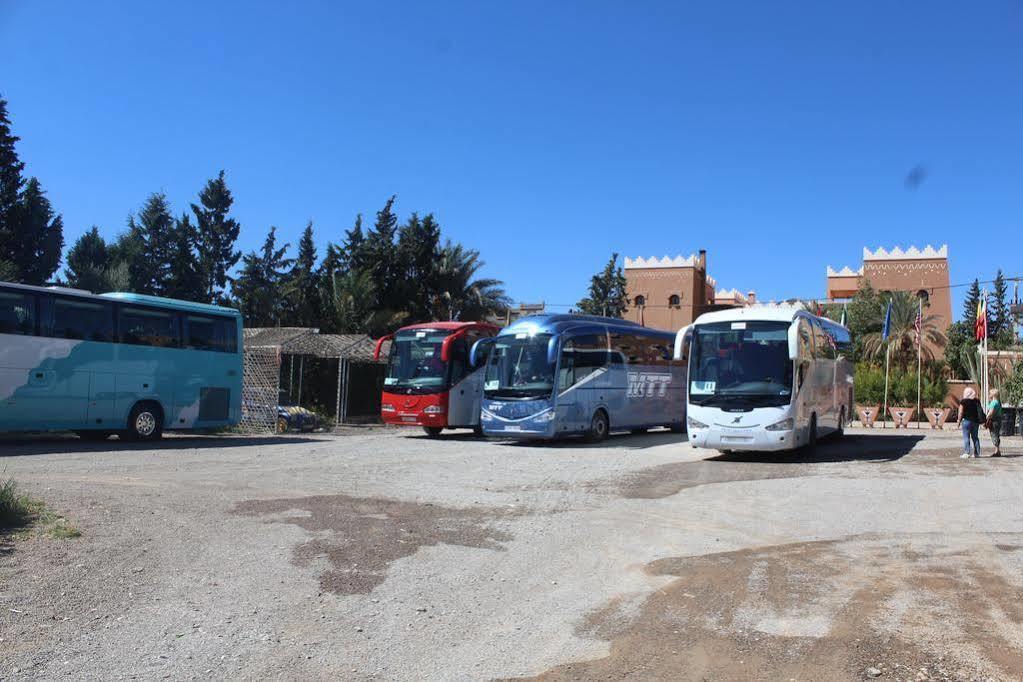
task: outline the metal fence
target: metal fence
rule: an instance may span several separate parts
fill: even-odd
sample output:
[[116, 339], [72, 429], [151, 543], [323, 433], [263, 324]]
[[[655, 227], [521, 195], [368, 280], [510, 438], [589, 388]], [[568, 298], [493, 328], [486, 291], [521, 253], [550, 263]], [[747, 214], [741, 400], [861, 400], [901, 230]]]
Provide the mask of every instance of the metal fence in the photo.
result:
[[245, 347], [244, 352], [242, 400], [242, 415], [238, 430], [248, 433], [276, 433], [281, 357], [280, 349], [276, 347]]

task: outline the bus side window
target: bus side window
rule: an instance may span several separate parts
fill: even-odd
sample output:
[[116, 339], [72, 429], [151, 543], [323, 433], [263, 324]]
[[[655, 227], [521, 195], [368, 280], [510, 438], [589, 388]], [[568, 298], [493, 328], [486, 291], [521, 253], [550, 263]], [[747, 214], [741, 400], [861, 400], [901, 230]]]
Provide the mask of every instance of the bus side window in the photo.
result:
[[114, 329], [113, 308], [111, 304], [60, 297], [54, 297], [53, 305], [52, 333], [54, 337], [66, 339], [105, 342], [114, 342]]
[[565, 390], [575, 383], [574, 365], [575, 361], [574, 344], [574, 340], [567, 340], [563, 342], [560, 356], [558, 372], [558, 391]]
[[184, 346], [191, 349], [232, 353], [237, 353], [237, 327], [234, 319], [223, 317], [217, 317], [195, 314], [190, 314], [185, 317]]
[[35, 295], [28, 293], [23, 293], [11, 290], [0, 290], [0, 334], [27, 335], [34, 335], [36, 331], [36, 310]]
[[575, 370], [574, 383], [578, 383], [599, 369], [605, 367], [608, 361], [608, 354], [606, 344], [606, 336], [588, 335], [574, 339]]
[[129, 305], [122, 305], [120, 312], [119, 321], [120, 343], [170, 348], [179, 346], [179, 338], [177, 316], [171, 311], [166, 311], [141, 308]]

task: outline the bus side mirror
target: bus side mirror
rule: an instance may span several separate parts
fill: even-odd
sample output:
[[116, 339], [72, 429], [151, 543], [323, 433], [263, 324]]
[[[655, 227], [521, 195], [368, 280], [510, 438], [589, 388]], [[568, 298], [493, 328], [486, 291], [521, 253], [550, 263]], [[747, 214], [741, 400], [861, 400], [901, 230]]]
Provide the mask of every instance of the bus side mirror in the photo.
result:
[[451, 345], [455, 340], [464, 336], [466, 332], [462, 331], [458, 331], [447, 336], [443, 341], [441, 347], [441, 361], [446, 363], [450, 361], [451, 349]]
[[555, 335], [550, 338], [547, 349], [547, 363], [550, 365], [556, 365], [557, 361], [558, 345], [559, 337]]
[[393, 340], [394, 336], [395, 335], [391, 334], [382, 337], [376, 341], [373, 357], [374, 361], [378, 361], [379, 359], [383, 343], [390, 340]]
[[692, 325], [688, 325], [677, 332], [674, 343], [674, 352], [673, 354], [674, 360], [682, 360], [685, 356], [685, 352], [691, 333]]
[[799, 358], [799, 323], [798, 318], [790, 327], [788, 331], [788, 346], [789, 358], [794, 361]]
[[475, 368], [479, 366], [483, 360], [483, 355], [488, 347], [494, 342], [494, 337], [480, 339], [474, 343], [470, 351], [469, 361], [471, 367]]

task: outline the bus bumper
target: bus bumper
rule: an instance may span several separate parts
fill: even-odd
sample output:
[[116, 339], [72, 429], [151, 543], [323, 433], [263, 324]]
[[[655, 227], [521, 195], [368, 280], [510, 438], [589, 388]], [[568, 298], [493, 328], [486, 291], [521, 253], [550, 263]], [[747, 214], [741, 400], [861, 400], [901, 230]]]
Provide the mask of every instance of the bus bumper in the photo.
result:
[[755, 432], [743, 434], [727, 433], [721, 430], [712, 428], [697, 429], [689, 428], [689, 443], [695, 448], [701, 448], [717, 450], [744, 451], [779, 451], [792, 449], [797, 447], [796, 431], [768, 431], [762, 430]]

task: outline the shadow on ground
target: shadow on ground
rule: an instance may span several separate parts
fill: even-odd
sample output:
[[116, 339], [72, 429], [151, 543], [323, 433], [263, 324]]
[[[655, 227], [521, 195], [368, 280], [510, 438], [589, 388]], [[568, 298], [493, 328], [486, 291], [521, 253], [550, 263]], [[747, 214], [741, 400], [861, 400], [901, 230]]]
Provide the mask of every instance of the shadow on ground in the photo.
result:
[[831, 439], [820, 441], [815, 449], [802, 448], [794, 451], [774, 452], [736, 452], [724, 453], [708, 458], [708, 461], [730, 461], [774, 463], [823, 463], [857, 461], [895, 461], [909, 454], [917, 444], [924, 439], [923, 435], [857, 435], [845, 435], [839, 440]]
[[41, 436], [23, 435], [25, 436], [0, 438], [0, 458], [40, 455], [176, 450], [217, 448], [217, 449], [290, 444], [298, 445], [319, 442], [318, 439], [299, 436], [271, 436], [261, 437], [225, 435], [221, 436], [207, 435], [173, 436], [157, 441], [132, 441], [113, 438], [103, 441], [86, 441], [73, 436], [51, 435]]
[[590, 442], [580, 437], [567, 437], [556, 440], [535, 440], [531, 439], [517, 440], [493, 438], [487, 440], [493, 443], [505, 446], [516, 447], [534, 447], [554, 449], [611, 449], [640, 450], [665, 445], [675, 444], [680, 445], [687, 443], [687, 435], [674, 433], [667, 430], [652, 430], [647, 433], [638, 434], [626, 433], [612, 433], [606, 440], [599, 442]]

